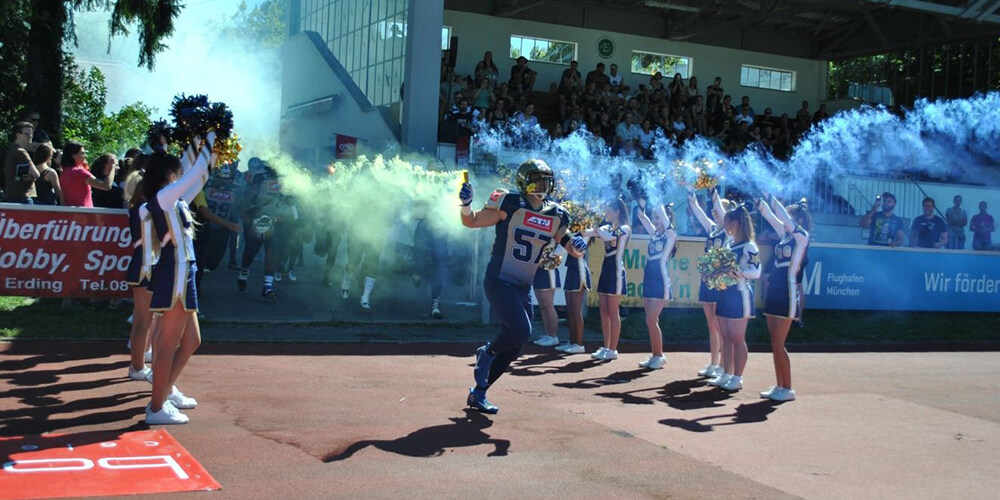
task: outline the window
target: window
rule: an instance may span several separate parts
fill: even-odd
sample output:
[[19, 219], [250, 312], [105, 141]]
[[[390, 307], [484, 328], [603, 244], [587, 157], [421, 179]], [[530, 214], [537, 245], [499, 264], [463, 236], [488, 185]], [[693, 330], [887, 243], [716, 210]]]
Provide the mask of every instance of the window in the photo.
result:
[[447, 50], [450, 48], [450, 44], [451, 32], [452, 28], [449, 26], [443, 26], [441, 33], [442, 39], [441, 46], [441, 50]]
[[527, 37], [516, 35], [510, 35], [510, 59], [516, 59], [522, 56], [530, 61], [534, 61], [564, 65], [569, 65], [571, 61], [576, 60], [577, 50], [577, 44], [572, 42], [559, 41]]
[[741, 78], [740, 82], [741, 86], [774, 90], [789, 92], [793, 92], [795, 87], [795, 72], [791, 71], [768, 68], [746, 65], [741, 65]]
[[679, 56], [640, 51], [633, 51], [631, 61], [631, 72], [637, 74], [642, 74], [653, 75], [658, 72], [662, 74], [664, 78], [668, 80], [672, 78], [674, 74], [680, 73], [682, 78], [686, 79], [690, 77], [691, 69], [691, 58]]

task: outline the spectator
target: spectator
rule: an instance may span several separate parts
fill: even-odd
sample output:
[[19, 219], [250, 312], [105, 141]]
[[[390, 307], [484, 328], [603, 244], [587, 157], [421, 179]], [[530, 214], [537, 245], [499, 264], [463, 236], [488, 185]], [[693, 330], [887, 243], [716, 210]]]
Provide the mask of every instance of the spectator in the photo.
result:
[[477, 63], [474, 72], [475, 80], [479, 81], [486, 78], [490, 89], [496, 88], [499, 83], [499, 70], [493, 60], [493, 56], [491, 51], [486, 51], [481, 61]]
[[653, 145], [655, 137], [655, 132], [651, 129], [652, 123], [647, 119], [642, 121], [641, 127], [637, 135], [637, 141], [640, 154], [646, 159], [653, 160]]
[[32, 125], [34, 131], [30, 142], [35, 143], [51, 143], [51, 140], [49, 136], [40, 126], [40, 113], [37, 111], [28, 111], [23, 113], [21, 121]]
[[965, 249], [965, 240], [966, 242], [965, 227], [968, 222], [968, 216], [965, 210], [961, 208], [962, 198], [960, 195], [956, 195], [953, 200], [954, 206], [947, 209], [945, 213], [949, 228], [949, 236], [947, 248], [952, 249]]
[[509, 83], [510, 87], [515, 93], [519, 94], [530, 91], [533, 89], [537, 75], [537, 72], [531, 69], [527, 65], [527, 57], [521, 56], [516, 59], [516, 64], [511, 68], [510, 79]]
[[506, 109], [507, 101], [502, 99], [496, 99], [492, 108], [487, 113], [487, 118], [488, 123], [491, 128], [501, 128], [505, 126], [509, 120], [510, 116]]
[[715, 77], [713, 85], [709, 86], [706, 90], [706, 99], [710, 101], [712, 96], [716, 97], [717, 101], [721, 101], [724, 95], [724, 90], [721, 86], [722, 78], [717, 76]]
[[735, 117], [735, 121], [738, 123], [745, 123], [748, 127], [752, 125], [754, 121], [753, 115], [748, 105], [742, 104], [738, 112]]
[[523, 112], [518, 112], [514, 115], [513, 120], [518, 126], [532, 128], [539, 124], [537, 117], [533, 114], [535, 109], [534, 105], [529, 103], [525, 107]]
[[703, 103], [703, 97], [699, 95], [694, 98], [691, 106], [689, 112], [694, 129], [700, 134], [705, 134], [707, 127], [707, 120], [705, 107]]
[[752, 117], [755, 117], [755, 112], [751, 105], [750, 104], [750, 100], [749, 96], [748, 96], [743, 95], [741, 99], [741, 105], [739, 106], [746, 106], [749, 111], [749, 115]]
[[859, 225], [869, 229], [868, 245], [885, 246], [895, 247], [904, 243], [903, 219], [893, 214], [896, 201], [895, 197], [892, 193], [886, 192], [877, 197], [872, 207], [862, 218]]
[[971, 220], [970, 228], [973, 233], [973, 242], [972, 244], [973, 250], [990, 250], [992, 246], [991, 237], [991, 233], [995, 231], [995, 225], [993, 217], [987, 213], [987, 204], [984, 200], [979, 203], [979, 213], [973, 216]]
[[687, 98], [687, 87], [684, 83], [681, 73], [676, 73], [668, 88], [671, 98], [671, 102], [674, 106], [686, 102]]
[[669, 92], [669, 90], [664, 86], [663, 79], [663, 74], [657, 70], [651, 77], [649, 81], [649, 86], [653, 91], [662, 90]]
[[827, 111], [826, 104], [820, 104], [818, 111], [813, 115], [812, 123], [817, 123], [830, 117], [829, 116]]
[[633, 153], [637, 146], [636, 142], [639, 136], [640, 128], [635, 125], [632, 114], [625, 113], [623, 120], [619, 123], [616, 129], [616, 148], [619, 153], [623, 153], [629, 155]]
[[610, 78], [604, 73], [605, 69], [605, 65], [602, 63], [597, 63], [596, 68], [587, 74], [585, 81], [586, 84], [594, 83], [596, 88], [603, 88], [605, 83], [611, 84]]
[[766, 107], [764, 112], [760, 119], [759, 124], [764, 127], [769, 126], [773, 128], [778, 126], [778, 120], [773, 116], [771, 107]]
[[453, 99], [456, 93], [460, 92], [462, 85], [458, 76], [451, 71], [449, 71], [444, 82], [442, 82], [440, 92], [440, 98], [443, 110], [451, 109], [457, 102]]
[[798, 130], [803, 131], [807, 130], [811, 124], [811, 114], [809, 111], [809, 105], [808, 101], [803, 101], [801, 109], [797, 113], [795, 118], [797, 123]]
[[568, 94], [572, 92], [579, 92], [583, 90], [582, 77], [581, 73], [578, 70], [578, 64], [575, 60], [570, 62], [570, 67], [563, 71], [561, 77], [559, 87], [559, 94]]
[[124, 191], [123, 186], [118, 182], [116, 178], [120, 168], [113, 169], [109, 168], [113, 165], [120, 167], [117, 158], [112, 154], [103, 154], [90, 166], [91, 172], [98, 181], [104, 181], [108, 177], [111, 186], [109, 190], [100, 190], [92, 195], [93, 206], [100, 208], [125, 208]]
[[[63, 197], [66, 206], [85, 207], [93, 208], [92, 187], [106, 192], [111, 189], [114, 176], [111, 172], [105, 172], [104, 180], [100, 181], [88, 170], [86, 162], [86, 151], [81, 144], [72, 141], [67, 143], [64, 149], [61, 164], [63, 170], [60, 176], [60, 182], [63, 192]], [[117, 163], [109, 163], [106, 168], [117, 169]]]
[[623, 77], [618, 71], [618, 66], [615, 64], [610, 64], [610, 73], [608, 76], [609, 83], [611, 88], [617, 91], [623, 84]]
[[59, 176], [60, 172], [52, 167], [52, 163], [54, 155], [54, 149], [49, 145], [44, 143], [39, 145], [32, 157], [32, 160], [39, 172], [39, 177], [35, 183], [36, 194], [35, 203], [43, 205], [52, 205], [63, 204], [61, 187], [59, 183]]
[[686, 90], [687, 97], [687, 101], [689, 104], [693, 102], [696, 97], [702, 96], [698, 87], [698, 81], [696, 76], [692, 76], [689, 80]]
[[491, 108], [496, 100], [495, 96], [489, 82], [486, 78], [481, 78], [479, 81], [479, 86], [473, 93], [473, 104], [477, 111], [484, 113]]
[[6, 201], [10, 203], [33, 204], [36, 195], [35, 182], [40, 176], [39, 172], [26, 149], [31, 144], [34, 131], [33, 125], [28, 122], [18, 122], [14, 128], [14, 141], [7, 150], [4, 173], [6, 190]]
[[912, 247], [929, 248], [942, 248], [946, 246], [949, 239], [947, 224], [941, 217], [935, 214], [935, 202], [931, 197], [926, 197], [922, 202], [923, 214], [915, 218], [911, 226], [910, 242]]

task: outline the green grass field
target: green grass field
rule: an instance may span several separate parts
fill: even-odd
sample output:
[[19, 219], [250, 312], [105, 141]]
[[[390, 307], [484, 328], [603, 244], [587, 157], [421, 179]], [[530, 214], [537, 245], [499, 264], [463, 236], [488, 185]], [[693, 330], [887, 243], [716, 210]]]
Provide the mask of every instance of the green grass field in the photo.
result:
[[[793, 327], [788, 342], [793, 344], [845, 345], [938, 344], [969, 343], [995, 346], [1000, 343], [1000, 314], [905, 312], [878, 312], [806, 310], [804, 328]], [[77, 300], [74, 309], [64, 310], [61, 299], [36, 299], [20, 297], [0, 297], [0, 338], [38, 339], [47, 338], [80, 339], [121, 339], [127, 336], [128, 325], [124, 322], [130, 313], [130, 308], [110, 309], [106, 301], [91, 305], [85, 300]], [[667, 344], [699, 344], [708, 343], [703, 313], [698, 309], [665, 309], [660, 322]], [[623, 338], [640, 341], [648, 338], [642, 309], [634, 309], [623, 320]], [[765, 320], [761, 317], [750, 322], [747, 337], [750, 344], [767, 344], [769, 340]], [[594, 308], [589, 313], [587, 323], [591, 330], [600, 331], [598, 310]], [[330, 324], [331, 328], [336, 329], [338, 324]], [[217, 325], [223, 328], [232, 327], [228, 325]]]

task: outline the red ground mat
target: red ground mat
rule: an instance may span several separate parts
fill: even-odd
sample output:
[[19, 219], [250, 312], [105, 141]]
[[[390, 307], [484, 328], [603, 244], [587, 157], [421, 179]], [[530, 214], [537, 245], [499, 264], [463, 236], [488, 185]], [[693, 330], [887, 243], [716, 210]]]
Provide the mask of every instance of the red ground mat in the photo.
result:
[[94, 432], [74, 434], [10, 437], [0, 437], [0, 499], [30, 499], [122, 495], [220, 489], [219, 485], [197, 461], [164, 429], [122, 433], [114, 432]]

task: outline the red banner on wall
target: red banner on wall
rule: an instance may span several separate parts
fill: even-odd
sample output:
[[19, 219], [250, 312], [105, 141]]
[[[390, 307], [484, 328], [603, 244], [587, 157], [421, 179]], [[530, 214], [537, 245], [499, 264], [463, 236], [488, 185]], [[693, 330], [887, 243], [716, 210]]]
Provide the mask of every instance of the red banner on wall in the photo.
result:
[[15, 295], [41, 297], [124, 297], [130, 295], [125, 274], [132, 259], [132, 242], [126, 210], [18, 205], [0, 203], [0, 295]]
[[357, 138], [339, 134], [336, 134], [336, 159], [351, 158], [355, 158], [357, 155]]

